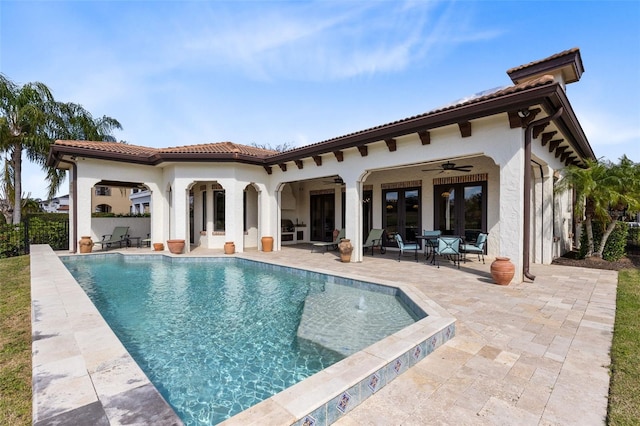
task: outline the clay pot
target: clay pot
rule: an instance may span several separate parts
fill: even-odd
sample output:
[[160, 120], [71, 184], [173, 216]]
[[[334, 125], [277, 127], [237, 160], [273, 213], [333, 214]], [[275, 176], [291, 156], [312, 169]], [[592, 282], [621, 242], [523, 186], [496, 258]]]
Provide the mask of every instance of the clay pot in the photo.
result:
[[353, 247], [349, 239], [342, 239], [338, 246], [340, 253], [341, 262], [347, 263], [350, 262], [351, 256], [353, 249]]
[[265, 236], [261, 238], [262, 248], [263, 252], [271, 252], [273, 249], [273, 237], [269, 236]]
[[164, 251], [164, 244], [162, 243], [153, 243], [154, 252], [155, 251]]
[[94, 244], [90, 236], [81, 236], [81, 238], [79, 241], [79, 247], [80, 253], [91, 253]]
[[235, 251], [235, 246], [234, 242], [225, 242], [224, 247], [224, 253], [227, 254], [233, 254]]
[[511, 281], [514, 276], [515, 272], [515, 267], [508, 257], [496, 257], [496, 259], [492, 262], [490, 270], [495, 283], [499, 285], [508, 285]]
[[175, 239], [171, 240], [167, 240], [167, 246], [169, 250], [172, 254], [180, 254], [183, 252], [185, 245], [185, 240], [183, 239]]

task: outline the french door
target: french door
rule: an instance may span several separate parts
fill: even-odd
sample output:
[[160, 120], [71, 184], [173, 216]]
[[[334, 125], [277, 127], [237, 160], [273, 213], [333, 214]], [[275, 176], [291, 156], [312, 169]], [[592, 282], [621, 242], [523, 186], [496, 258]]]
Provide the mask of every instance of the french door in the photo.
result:
[[322, 241], [329, 242], [333, 241], [333, 231], [335, 228], [335, 194], [333, 193], [311, 195], [310, 200], [310, 218], [311, 222], [310, 227], [310, 239], [313, 241]]
[[[415, 236], [421, 233], [421, 193], [420, 188], [404, 188], [400, 189], [388, 189], [383, 192], [383, 226], [389, 238], [398, 232], [404, 241], [416, 241]], [[396, 242], [387, 241], [391, 246]]]
[[457, 235], [462, 236], [468, 241], [474, 241], [480, 232], [486, 232], [486, 219], [487, 215], [486, 208], [486, 182], [474, 182], [470, 183], [447, 184], [434, 186], [435, 228], [441, 230], [444, 235]]

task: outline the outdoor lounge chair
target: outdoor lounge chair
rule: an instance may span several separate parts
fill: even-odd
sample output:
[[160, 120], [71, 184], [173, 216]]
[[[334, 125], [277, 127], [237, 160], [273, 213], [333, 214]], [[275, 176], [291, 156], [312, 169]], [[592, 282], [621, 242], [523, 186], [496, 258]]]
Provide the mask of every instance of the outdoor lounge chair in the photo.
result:
[[375, 247], [379, 247], [380, 253], [383, 254], [387, 251], [383, 245], [383, 239], [384, 229], [371, 229], [367, 238], [362, 248], [366, 251], [370, 247], [372, 256], [373, 256]]
[[478, 255], [478, 260], [482, 259], [483, 264], [485, 263], [484, 254], [484, 248], [487, 240], [488, 234], [486, 233], [479, 233], [477, 237], [476, 242], [471, 244], [460, 244], [460, 251], [463, 255], [464, 262], [466, 263], [466, 254], [469, 253]]
[[120, 247], [127, 243], [128, 239], [128, 233], [129, 227], [125, 226], [116, 226], [111, 234], [102, 235], [102, 240], [100, 241], [102, 249], [109, 248], [116, 244]]
[[398, 245], [399, 249], [398, 261], [400, 261], [400, 257], [404, 254], [405, 251], [412, 250], [414, 251], [415, 259], [417, 262], [418, 260], [417, 255], [419, 248], [420, 250], [420, 245], [417, 243], [404, 243], [400, 234], [395, 234], [395, 239]]
[[325, 247], [327, 252], [331, 247], [333, 250], [337, 249], [338, 245], [339, 244], [341, 239], [345, 238], [345, 232], [343, 227], [339, 232], [335, 240], [334, 240], [330, 242], [318, 242], [313, 244], [314, 247]]
[[459, 270], [460, 266], [460, 248], [461, 238], [457, 236], [442, 236], [438, 238], [438, 244], [435, 250], [434, 256], [436, 256], [436, 264], [439, 269], [439, 261], [437, 260], [437, 256], [446, 256], [453, 261], [455, 265], [456, 263]]

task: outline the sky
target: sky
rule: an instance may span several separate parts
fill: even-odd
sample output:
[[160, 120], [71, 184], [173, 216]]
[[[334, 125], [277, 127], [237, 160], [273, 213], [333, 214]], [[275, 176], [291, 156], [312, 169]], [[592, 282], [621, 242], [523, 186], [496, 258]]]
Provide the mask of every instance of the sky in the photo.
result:
[[[482, 91], [512, 84], [505, 70], [576, 47], [580, 49], [585, 70], [581, 80], [566, 87], [569, 98], [596, 156], [616, 162], [623, 154], [640, 163], [640, 1], [352, 1], [126, 1], [57, 1], [1, 0], [0, 5], [0, 72], [18, 85], [38, 81], [48, 85], [57, 101], [79, 103], [96, 117], [107, 116], [117, 119], [124, 127], [113, 136], [127, 143], [158, 148], [228, 141], [243, 144], [302, 146], [427, 112]], [[37, 164], [26, 163], [23, 172], [23, 190], [34, 198], [46, 199], [45, 175]], [[57, 195], [69, 193], [66, 181]]]

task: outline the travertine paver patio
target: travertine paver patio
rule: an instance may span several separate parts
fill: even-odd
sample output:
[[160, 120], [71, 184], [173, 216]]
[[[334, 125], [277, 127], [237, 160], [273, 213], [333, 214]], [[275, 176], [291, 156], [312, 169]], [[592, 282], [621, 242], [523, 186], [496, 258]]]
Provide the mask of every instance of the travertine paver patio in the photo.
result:
[[[362, 263], [340, 263], [336, 252], [312, 252], [309, 247], [297, 246], [270, 253], [248, 251], [238, 256], [288, 265], [387, 281], [409, 283], [427, 295], [457, 319], [455, 337], [355, 408], [348, 411], [336, 424], [420, 425], [424, 424], [601, 425], [605, 422], [609, 381], [608, 368], [615, 309], [617, 272], [555, 266], [532, 265], [532, 271], [537, 277], [536, 281], [503, 287], [492, 284], [489, 272], [490, 258], [485, 266], [475, 258], [458, 270], [449, 266], [436, 267], [415, 262], [408, 256], [398, 263], [396, 253], [389, 252], [386, 256], [366, 256]], [[126, 395], [123, 404], [111, 399], [122, 420], [135, 418], [141, 407], [134, 395]], [[220, 251], [203, 251], [195, 249], [190, 256], [219, 255]], [[229, 419], [225, 424], [247, 424], [248, 416]], [[149, 253], [149, 249], [126, 249], [127, 253]], [[253, 424], [263, 424], [260, 418], [252, 418]], [[108, 367], [104, 372], [121, 370]], [[175, 423], [168, 415], [164, 421]], [[159, 419], [166, 414], [163, 407]], [[133, 411], [127, 416], [128, 405]]]
[[334, 253], [312, 253], [307, 249], [285, 247], [281, 252], [246, 252], [245, 257], [282, 262], [293, 266], [310, 267], [411, 283], [457, 318], [455, 337], [339, 420], [339, 425], [401, 425], [446, 424], [455, 425], [478, 424], [497, 425], [601, 425], [605, 423], [609, 382], [610, 349], [615, 313], [617, 272], [549, 265], [531, 265], [536, 281], [502, 287], [492, 284], [489, 271], [490, 258], [485, 266], [475, 258], [460, 269], [433, 266], [414, 262], [409, 256], [397, 263], [395, 254], [366, 256], [362, 263], [341, 264]]

